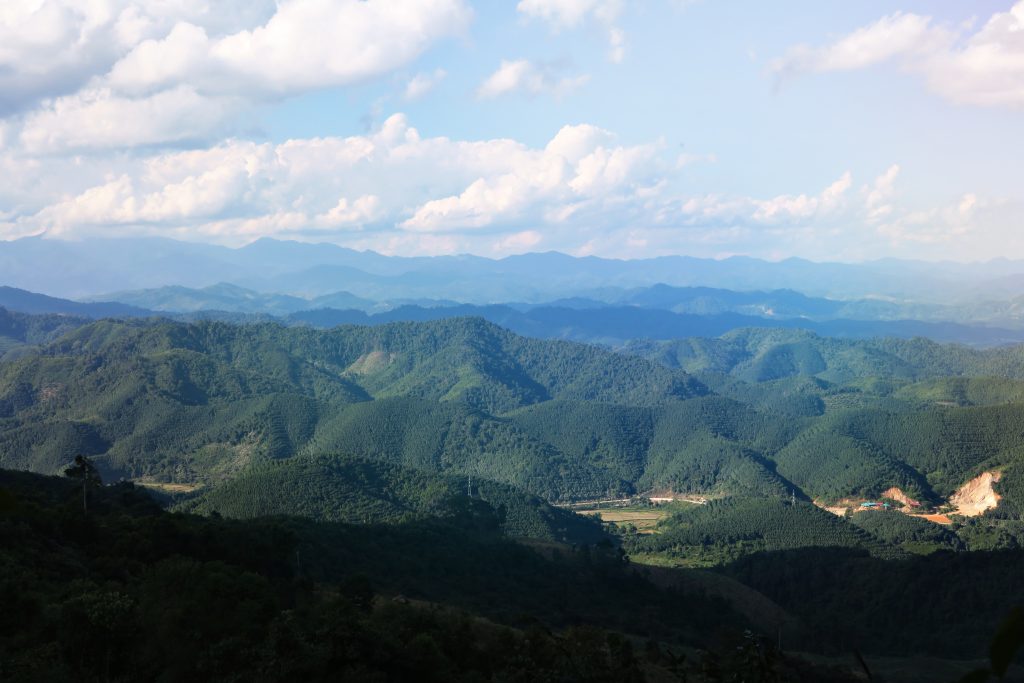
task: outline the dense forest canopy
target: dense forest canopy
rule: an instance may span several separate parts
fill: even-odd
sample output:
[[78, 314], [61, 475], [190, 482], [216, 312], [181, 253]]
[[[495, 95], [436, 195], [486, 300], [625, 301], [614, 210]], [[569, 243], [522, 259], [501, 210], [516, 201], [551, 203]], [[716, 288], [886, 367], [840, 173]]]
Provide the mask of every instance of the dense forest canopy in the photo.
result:
[[[271, 533], [304, 539], [271, 553], [279, 559], [296, 550], [308, 579], [339, 581], [338, 565], [381, 578], [392, 595], [430, 584], [429, 598], [478, 612], [485, 603], [468, 598], [465, 585], [432, 583], [435, 578], [384, 569], [422, 542], [465, 556], [455, 575], [470, 583], [480, 567], [458, 538], [468, 527], [496, 539], [529, 539], [531, 557], [601, 553], [609, 562], [684, 572], [703, 566], [731, 584], [700, 584], [698, 594], [717, 595], [743, 613], [736, 586], [744, 583], [788, 615], [785, 622], [811, 649], [835, 653], [854, 643], [876, 654], [914, 652], [967, 657], [979, 655], [1008, 601], [1024, 600], [1010, 570], [1024, 547], [1024, 379], [1024, 348], [1012, 347], [981, 351], [918, 340], [834, 340], [803, 333], [749, 330], [711, 339], [635, 344], [620, 352], [575, 343], [524, 338], [477, 318], [328, 329], [161, 319], [97, 320], [6, 314], [3, 331], [11, 349], [0, 362], [0, 468], [61, 475], [76, 455], [87, 458], [107, 483], [131, 479], [176, 513], [167, 523], [207, 529], [233, 517], [253, 526], [224, 527], [255, 534], [272, 517]], [[881, 639], [866, 618], [830, 632], [797, 587], [804, 580], [785, 566], [797, 556], [834, 609], [850, 609], [840, 586], [815, 573], [832, 564], [859, 573], [867, 591], [886, 584], [888, 573], [959, 571], [1000, 589], [959, 596], [974, 605], [957, 642], [912, 637], [925, 615]], [[139, 492], [124, 484], [90, 489], [80, 491], [98, 519], [106, 499], [112, 525], [139, 525], [128, 518], [163, 519]], [[643, 534], [627, 521], [603, 525], [563, 506], [610, 501], [656, 518]], [[146, 587], [130, 577], [122, 588], [96, 587], [80, 600], [114, 600], [131, 620], [144, 619]], [[961, 489], [979, 477], [991, 485], [992, 504], [960, 515]], [[8, 477], [5, 485], [18, 500], [67, 490], [56, 484]], [[587, 623], [647, 633], [610, 605]], [[369, 543], [364, 565], [332, 549], [334, 533], [352, 548]], [[540, 598], [532, 610], [551, 626], [564, 617], [566, 605], [547, 613]], [[749, 613], [714, 622], [735, 633]], [[55, 599], [52, 585], [36, 591], [39, 606]], [[115, 488], [132, 509], [111, 508]], [[956, 608], [941, 600], [927, 618]], [[376, 609], [359, 628], [378, 629]], [[859, 512], [861, 501], [876, 501], [877, 511]], [[774, 628], [753, 616], [755, 632]], [[259, 607], [272, 616], [283, 600]], [[273, 577], [257, 593], [273, 595]], [[950, 523], [908, 514], [928, 512]], [[491, 616], [509, 624], [510, 611]], [[900, 599], [930, 599], [913, 591]], [[647, 499], [675, 500], [656, 507]]]

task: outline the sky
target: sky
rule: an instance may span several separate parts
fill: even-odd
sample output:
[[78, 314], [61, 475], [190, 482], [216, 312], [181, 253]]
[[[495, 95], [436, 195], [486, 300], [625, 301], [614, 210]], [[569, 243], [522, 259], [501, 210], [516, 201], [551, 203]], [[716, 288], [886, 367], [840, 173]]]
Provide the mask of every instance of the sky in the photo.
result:
[[637, 0], [3, 0], [0, 14], [0, 239], [154, 236], [238, 246], [262, 237], [331, 243], [399, 255], [470, 253], [493, 257], [538, 250], [630, 259], [673, 254], [854, 261], [892, 257], [964, 261], [1024, 255], [1024, 3], [950, 0], [913, 2]]

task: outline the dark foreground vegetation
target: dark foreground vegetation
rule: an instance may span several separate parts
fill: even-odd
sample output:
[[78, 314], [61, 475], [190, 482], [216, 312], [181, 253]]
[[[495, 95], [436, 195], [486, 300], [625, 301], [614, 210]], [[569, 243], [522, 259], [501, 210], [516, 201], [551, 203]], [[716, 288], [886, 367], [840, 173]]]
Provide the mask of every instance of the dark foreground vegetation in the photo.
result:
[[[843, 680], [778, 653], [799, 650], [840, 658], [865, 674], [853, 653], [983, 660], [997, 624], [1013, 606], [1024, 604], [1024, 448], [1024, 346], [981, 352], [919, 340], [836, 341], [788, 331], [743, 331], [715, 340], [688, 340], [634, 347], [633, 356], [571, 343], [525, 339], [476, 318], [324, 330], [201, 322], [80, 320], [58, 316], [8, 316], [0, 321], [0, 468], [60, 475], [77, 455], [73, 480], [10, 472], [0, 475], [0, 676], [17, 680], [315, 680], [345, 675], [354, 680], [428, 680], [422, 670], [442, 680]], [[582, 500], [667, 498], [707, 503], [670, 503], [648, 536], [625, 524], [609, 529], [564, 507]], [[993, 504], [971, 518], [954, 513], [953, 495], [979, 476], [989, 482]], [[944, 526], [904, 512], [948, 512]], [[823, 508], [858, 510], [864, 502], [878, 511], [836, 515]]]
[[848, 680], [841, 671], [812, 666], [776, 652], [766, 640], [744, 630], [744, 621], [719, 600], [660, 589], [637, 576], [611, 545], [532, 549], [503, 538], [491, 506], [469, 499], [454, 500], [452, 517], [389, 527], [327, 524], [294, 518], [236, 521], [163, 512], [148, 496], [132, 486], [86, 487], [87, 508], [79, 481], [3, 471], [0, 484], [0, 679], [20, 681], [279, 681], [286, 680], [447, 681]]

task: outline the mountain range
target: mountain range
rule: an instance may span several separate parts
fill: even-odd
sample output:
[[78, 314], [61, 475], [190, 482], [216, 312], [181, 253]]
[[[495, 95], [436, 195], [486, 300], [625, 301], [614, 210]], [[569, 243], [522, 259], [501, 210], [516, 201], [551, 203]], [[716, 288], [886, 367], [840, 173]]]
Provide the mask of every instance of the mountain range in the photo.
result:
[[673, 256], [629, 261], [538, 252], [494, 260], [477, 256], [393, 257], [371, 252], [359, 252], [334, 245], [285, 242], [264, 238], [238, 249], [154, 238], [99, 239], [77, 242], [32, 237], [0, 243], [0, 269], [8, 286], [77, 299], [130, 290], [176, 286], [200, 288], [225, 282], [267, 293], [279, 293], [308, 298], [341, 291], [375, 301], [402, 299], [443, 299], [480, 304], [515, 301], [538, 302], [656, 285], [717, 287], [742, 291], [792, 289], [811, 296], [843, 300], [872, 299], [943, 306], [1019, 297], [1024, 263], [1008, 260], [968, 263], [883, 260], [861, 263], [817, 263], [794, 258], [776, 262], [737, 256], [720, 260]]
[[[427, 600], [467, 605], [508, 620], [494, 603], [554, 619], [576, 619], [655, 633], [700, 621], [734, 629], [746, 618], [824, 653], [853, 641], [873, 654], [973, 657], [981, 653], [1006, 601], [1020, 600], [1019, 549], [1024, 543], [1024, 456], [1019, 447], [1024, 414], [1024, 344], [983, 350], [919, 339], [836, 339], [791, 329], [737, 329], [720, 337], [635, 341], [618, 351], [573, 342], [523, 337], [477, 317], [317, 329], [311, 326], [137, 317], [99, 319], [3, 312], [3, 335], [10, 348], [0, 359], [0, 529], [20, 540], [10, 556], [18, 567], [56, 566], [48, 548], [73, 547], [81, 565], [92, 551], [69, 540], [154, 524], [178, 555], [205, 547], [181, 534], [255, 534], [271, 545], [257, 553], [278, 577], [283, 556], [319, 581], [366, 569], [393, 594], [412, 590]], [[6, 469], [60, 474], [75, 454], [88, 458], [105, 482], [129, 480], [177, 512], [161, 521], [124, 488], [102, 487], [83, 517], [83, 492], [57, 480], [15, 479]], [[689, 586], [685, 600], [722, 599], [678, 623], [644, 608], [638, 622], [607, 587], [609, 580], [651, 605], [674, 604], [648, 581]], [[568, 615], [559, 601], [516, 602], [515, 590], [553, 597], [593, 575], [604, 593], [589, 613]], [[611, 500], [628, 506], [625, 521], [600, 525], [566, 508]], [[151, 567], [153, 543], [110, 540], [111, 548], [138, 547], [141, 585], [167, 568]], [[59, 491], [53, 522], [32, 501], [42, 488]], [[851, 615], [838, 630], [821, 612], [822, 601]], [[640, 533], [627, 521], [654, 513], [654, 533]], [[931, 589], [952, 575], [967, 577], [956, 592]], [[481, 571], [501, 573], [519, 587], [494, 587]], [[239, 557], [220, 540], [202, 557]], [[893, 510], [851, 513], [863, 502], [884, 501]], [[30, 523], [49, 544], [37, 547], [23, 538]], [[939, 617], [954, 631], [919, 637]], [[876, 628], [892, 608], [903, 615], [891, 629]], [[830, 577], [855, 573], [859, 591]], [[970, 495], [977, 512], [957, 507]], [[12, 508], [22, 521], [4, 526]], [[81, 574], [62, 563], [68, 580]], [[492, 553], [508, 565], [495, 570]], [[656, 508], [648, 499], [674, 500]]]
[[[119, 295], [130, 304], [116, 301], [76, 302], [0, 286], [0, 306], [22, 313], [47, 313], [91, 317], [166, 317], [181, 320], [213, 319], [237, 322], [279, 321], [285, 324], [327, 328], [345, 324], [376, 325], [399, 321], [425, 321], [456, 317], [480, 317], [524, 335], [553, 339], [568, 339], [618, 347], [635, 340], [663, 340], [694, 336], [715, 337], [740, 328], [779, 328], [808, 330], [826, 336], [852, 338], [889, 337], [925, 337], [942, 342], [957, 342], [977, 346], [994, 346], [1024, 340], [1023, 329], [994, 327], [989, 325], [900, 319], [849, 319], [832, 317], [849, 309], [847, 305], [788, 291], [765, 292], [737, 292], [699, 288], [672, 288], [662, 285], [633, 291], [622, 303], [609, 303], [579, 298], [534, 305], [519, 303], [483, 306], [435, 300], [420, 304], [401, 302], [374, 303], [344, 292], [308, 299], [286, 295], [263, 294], [232, 285], [222, 284], [196, 290], [174, 286]], [[758, 312], [762, 314], [740, 313], [735, 310]], [[361, 307], [338, 309], [336, 305]]]

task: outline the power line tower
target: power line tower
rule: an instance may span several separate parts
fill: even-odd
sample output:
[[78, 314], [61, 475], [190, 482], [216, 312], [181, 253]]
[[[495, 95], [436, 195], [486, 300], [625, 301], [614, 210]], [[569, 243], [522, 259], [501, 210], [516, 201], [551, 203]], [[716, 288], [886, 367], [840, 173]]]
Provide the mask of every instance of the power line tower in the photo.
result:
[[795, 507], [795, 501], [796, 503], [795, 494], [795, 489], [791, 489], [791, 505]]
[[467, 481], [467, 496], [472, 499], [472, 476], [468, 474]]

